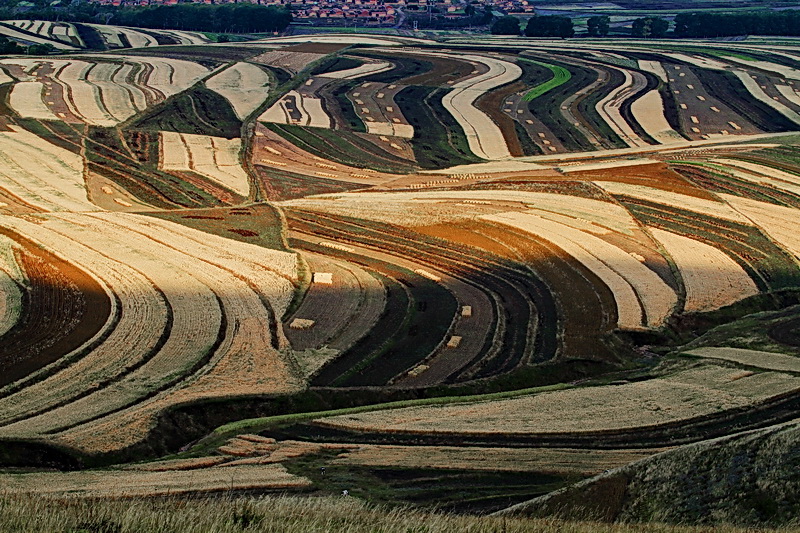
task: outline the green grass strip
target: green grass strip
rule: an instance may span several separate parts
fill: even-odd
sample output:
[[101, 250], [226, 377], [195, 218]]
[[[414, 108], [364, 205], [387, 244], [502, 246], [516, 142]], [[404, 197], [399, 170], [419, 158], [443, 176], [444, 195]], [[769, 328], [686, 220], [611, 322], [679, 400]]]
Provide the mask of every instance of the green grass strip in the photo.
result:
[[750, 55], [738, 52], [734, 52], [726, 50], [711, 49], [705, 48], [692, 48], [691, 52], [697, 52], [714, 57], [723, 58], [733, 58], [748, 61], [758, 61], [758, 59]]
[[552, 73], [553, 77], [547, 81], [532, 88], [523, 98], [524, 101], [529, 102], [555, 88], [565, 83], [570, 80], [572, 76], [569, 70], [559, 66], [540, 62], [523, 58], [519, 58], [520, 60], [536, 64], [549, 69]]
[[373, 411], [425, 406], [465, 403], [506, 399], [533, 394], [562, 390], [575, 387], [569, 384], [557, 384], [546, 386], [517, 390], [476, 395], [439, 397], [415, 400], [406, 400], [349, 408], [312, 412], [289, 414], [242, 420], [226, 424], [217, 428], [209, 435], [198, 443], [189, 453], [214, 447], [221, 441], [239, 434], [248, 433], [256, 433], [268, 428], [322, 418], [344, 415], [363, 413]]

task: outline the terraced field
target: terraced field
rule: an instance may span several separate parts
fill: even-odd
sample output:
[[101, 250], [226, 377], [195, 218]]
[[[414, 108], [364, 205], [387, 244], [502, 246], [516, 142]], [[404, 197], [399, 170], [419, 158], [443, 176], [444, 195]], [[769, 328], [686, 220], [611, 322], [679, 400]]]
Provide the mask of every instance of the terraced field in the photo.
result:
[[[718, 43], [690, 52], [667, 41], [636, 43], [502, 40], [433, 42], [404, 37], [302, 36], [217, 45], [192, 32], [136, 30], [97, 25], [14, 21], [12, 29], [60, 42], [70, 54], [0, 59], [0, 466], [34, 469], [21, 475], [0, 473], [8, 492], [107, 497], [238, 491], [331, 491], [347, 481], [360, 498], [469, 511], [494, 511], [672, 448], [794, 420], [800, 407], [797, 322], [800, 305], [800, 242], [796, 229], [800, 199], [800, 96], [795, 61], [759, 42]], [[76, 53], [89, 39], [137, 51]], [[83, 470], [64, 479], [42, 467]]]

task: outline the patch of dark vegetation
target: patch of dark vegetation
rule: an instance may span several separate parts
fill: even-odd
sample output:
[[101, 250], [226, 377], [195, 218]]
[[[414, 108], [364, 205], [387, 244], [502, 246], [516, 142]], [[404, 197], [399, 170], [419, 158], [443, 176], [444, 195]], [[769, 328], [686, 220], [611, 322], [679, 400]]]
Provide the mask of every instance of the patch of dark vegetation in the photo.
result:
[[707, 69], [696, 69], [695, 72], [710, 94], [726, 104], [737, 113], [744, 117], [760, 129], [766, 132], [782, 132], [795, 130], [797, 125], [772, 107], [752, 97], [741, 81], [733, 74], [729, 72], [714, 71]]
[[282, 85], [291, 81], [293, 77], [291, 73], [284, 69], [278, 67], [270, 66], [266, 66], [267, 70], [271, 72], [275, 77], [277, 81], [278, 85]]
[[155, 166], [159, 164], [160, 151], [159, 146], [159, 136], [158, 132], [151, 131], [131, 130], [123, 130], [122, 134], [126, 146], [135, 160]]
[[[571, 77], [568, 81], [561, 85], [532, 100], [529, 104], [529, 109], [558, 139], [568, 151], [589, 151], [595, 148], [584, 135], [579, 132], [571, 122], [564, 117], [561, 108], [567, 98], [573, 96], [581, 90], [597, 80], [597, 72], [587, 68], [555, 61], [549, 57], [542, 59], [548, 62], [566, 69], [570, 71]], [[549, 79], [553, 75], [546, 67], [541, 67], [543, 79]]]
[[76, 470], [84, 466], [80, 457], [72, 450], [61, 448], [52, 444], [29, 440], [19, 439], [7, 439], [0, 439], [0, 466], [14, 468], [47, 468], [65, 471]]
[[123, 34], [125, 33], [121, 33], [117, 35], [121, 46], [121, 48], [127, 49], [131, 49], [132, 45], [128, 36], [129, 35]]
[[463, 130], [452, 115], [442, 105], [442, 98], [448, 91], [444, 89], [416, 86], [405, 88], [396, 94], [395, 101], [403, 114], [414, 129], [414, 138], [411, 140], [417, 162], [422, 169], [437, 169], [482, 161], [471, 152]]
[[252, 231], [253, 230], [241, 229], [231, 228], [227, 230], [229, 231], [229, 232], [237, 234], [243, 237], [254, 237], [259, 235], [258, 232]]
[[7, 122], [9, 117], [17, 117], [18, 115], [8, 104], [9, 95], [14, 84], [12, 83], [6, 83], [1, 85], [0, 86], [0, 116], [2, 116], [4, 122]]
[[59, 147], [67, 150], [75, 154], [82, 153], [83, 141], [87, 127], [82, 124], [68, 124], [64, 122], [56, 121], [40, 121], [33, 119], [14, 119], [17, 123], [26, 129]]
[[664, 112], [664, 116], [672, 129], [682, 135], [685, 139], [689, 140], [690, 138], [687, 133], [681, 125], [680, 116], [678, 109], [678, 104], [674, 94], [668, 84], [661, 83], [659, 86], [659, 93], [662, 99]]
[[528, 133], [521, 124], [515, 121], [514, 126], [515, 132], [520, 144], [523, 154], [528, 155], [540, 155], [543, 153], [540, 147], [536, 144], [533, 141]]
[[215, 92], [199, 86], [194, 87], [181, 93], [146, 111], [129, 124], [129, 129], [137, 129], [153, 131], [167, 131], [224, 137], [229, 139], [239, 137], [242, 125], [228, 101], [223, 97]]
[[771, 339], [783, 345], [800, 348], [800, 315], [800, 310], [796, 309], [791, 310], [795, 317], [781, 320], [770, 328], [768, 334]]
[[309, 72], [309, 76], [316, 76], [325, 73], [330, 73], [355, 68], [364, 63], [349, 57], [337, 56], [332, 56], [327, 60], [323, 61], [318, 64]]
[[800, 321], [800, 288], [767, 294], [756, 295], [711, 313], [682, 315], [671, 320], [669, 324], [670, 330], [678, 338], [693, 340], [679, 349], [684, 350], [707, 346], [716, 346], [800, 354], [800, 341], [797, 330]]
[[79, 36], [83, 41], [88, 49], [102, 51], [107, 50], [107, 46], [99, 31], [92, 27], [84, 24], [76, 23], [74, 26]]
[[278, 201], [300, 198], [312, 195], [346, 191], [364, 188], [363, 184], [354, 183], [317, 177], [311, 177], [282, 170], [255, 165], [255, 169], [258, 175], [261, 194], [265, 200]]
[[[768, 342], [769, 329], [773, 323], [784, 317], [791, 317], [799, 311], [796, 306], [800, 305], [800, 289], [794, 288], [754, 295], [727, 306], [713, 311], [701, 313], [687, 313], [671, 317], [665, 326], [658, 330], [636, 332], [632, 331], [618, 333], [635, 345], [648, 345], [650, 349], [662, 353], [669, 353], [678, 348], [683, 349], [687, 347], [735, 345], [737, 336], [746, 331], [747, 337], [758, 338], [763, 342]], [[791, 344], [786, 343], [787, 351], [791, 351]]]
[[275, 207], [267, 203], [249, 205], [243, 208], [180, 209], [182, 210], [144, 212], [143, 214], [170, 221], [191, 228], [245, 243], [258, 245], [272, 249], [288, 251], [284, 243], [281, 218]]

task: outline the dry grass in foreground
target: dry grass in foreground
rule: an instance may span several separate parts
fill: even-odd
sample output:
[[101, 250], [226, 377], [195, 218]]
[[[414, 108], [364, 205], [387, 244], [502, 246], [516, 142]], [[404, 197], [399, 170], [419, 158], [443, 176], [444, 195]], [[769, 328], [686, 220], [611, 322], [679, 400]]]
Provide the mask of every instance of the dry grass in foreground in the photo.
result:
[[0, 496], [0, 531], [74, 533], [89, 531], [181, 533], [279, 532], [284, 533], [330, 532], [369, 533], [393, 532], [460, 533], [520, 532], [599, 533], [699, 533], [703, 532], [740, 533], [754, 531], [725, 526], [711, 527], [688, 527], [657, 524], [640, 524], [620, 525], [589, 522], [570, 522], [548, 519], [460, 516], [424, 512], [407, 509], [392, 509], [370, 506], [352, 497], [326, 497], [320, 498], [282, 497], [226, 499], [110, 500], [56, 500]]

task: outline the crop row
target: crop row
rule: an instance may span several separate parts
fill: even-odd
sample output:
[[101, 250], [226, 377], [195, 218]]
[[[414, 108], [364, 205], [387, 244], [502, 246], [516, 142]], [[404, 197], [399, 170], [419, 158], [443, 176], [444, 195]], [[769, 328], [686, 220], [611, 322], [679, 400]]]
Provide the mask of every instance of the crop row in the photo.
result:
[[0, 172], [4, 188], [30, 205], [42, 210], [51, 211], [71, 210], [78, 211], [95, 209], [94, 205], [88, 200], [83, 178], [83, 162], [80, 156], [57, 146], [20, 127], [11, 127], [10, 131], [0, 132], [0, 158], [2, 165]]
[[665, 230], [700, 241], [723, 251], [744, 269], [762, 291], [770, 291], [800, 285], [800, 274], [793, 259], [783, 250], [775, 244], [757, 227], [705, 215], [692, 211], [624, 196], [615, 196], [638, 220], [646, 225]]
[[[91, 271], [100, 271], [122, 302], [124, 319], [99, 346], [61, 370], [3, 399], [6, 414], [4, 435], [66, 432], [63, 436], [93, 434], [85, 445], [96, 450], [109, 445], [107, 439], [124, 437], [130, 441], [142, 437], [151, 414], [175, 401], [179, 390], [184, 397], [235, 393], [245, 382], [267, 391], [293, 385], [285, 376], [290, 370], [275, 351], [283, 342], [275, 314], [282, 314], [292, 298], [296, 264], [294, 255], [258, 247], [176, 226], [150, 217], [80, 214], [51, 216], [39, 226], [9, 218], [7, 225], [17, 228], [54, 249], [70, 253], [77, 264], [86, 264]], [[92, 433], [99, 420], [118, 429], [106, 435]], [[181, 383], [194, 374], [191, 383]]]
[[[368, 226], [358, 221], [337, 217], [314, 215], [314, 219], [319, 221], [314, 231], [330, 238], [360, 242], [393, 254], [401, 254], [449, 273], [474, 285], [490, 295], [499, 295], [505, 304], [494, 312], [503, 313], [502, 322], [512, 321], [512, 325], [498, 329], [499, 337], [494, 340], [490, 337], [474, 361], [461, 363], [464, 375], [450, 379], [460, 380], [506, 372], [533, 359], [548, 359], [554, 356], [555, 312], [548, 313], [552, 305], [548, 304], [549, 292], [540, 282], [529, 275], [501, 266], [496, 257], [487, 252], [484, 260], [476, 259], [476, 249], [464, 247], [464, 252], [458, 252], [458, 244], [454, 247], [445, 241], [428, 237], [394, 228], [372, 224]], [[542, 303], [531, 309], [533, 300]], [[538, 351], [534, 357], [534, 345]]]
[[[4, 246], [13, 243], [12, 248], [5, 251], [25, 279], [21, 280], [9, 280], [18, 292], [16, 321], [3, 323], [3, 340], [0, 355], [2, 370], [1, 387], [31, 375], [57, 360], [65, 354], [81, 348], [114, 324], [116, 303], [97, 279], [83, 270], [76, 268], [55, 254], [37, 247], [33, 242], [5, 228], [2, 231]], [[0, 395], [7, 394], [8, 388], [1, 388]]]
[[197, 207], [218, 205], [220, 201], [204, 190], [157, 169], [159, 157], [144, 164], [140, 159], [141, 155], [131, 151], [125, 137], [117, 129], [91, 128], [85, 140], [88, 169], [112, 180], [144, 202], [157, 207]]
[[250, 191], [249, 178], [239, 162], [239, 153], [241, 149], [241, 140], [216, 137], [168, 132], [161, 132], [161, 149], [160, 166], [163, 170], [192, 171], [204, 176], [246, 198]]
[[638, 260], [622, 250], [590, 234], [559, 223], [548, 221], [536, 215], [524, 213], [506, 213], [482, 217], [488, 220], [511, 226], [536, 235], [555, 244], [583, 264], [606, 283], [611, 290], [617, 302], [618, 325], [623, 328], [635, 328], [645, 325], [657, 327], [670, 315], [676, 303], [675, 292], [661, 280], [656, 273], [641, 264]]

